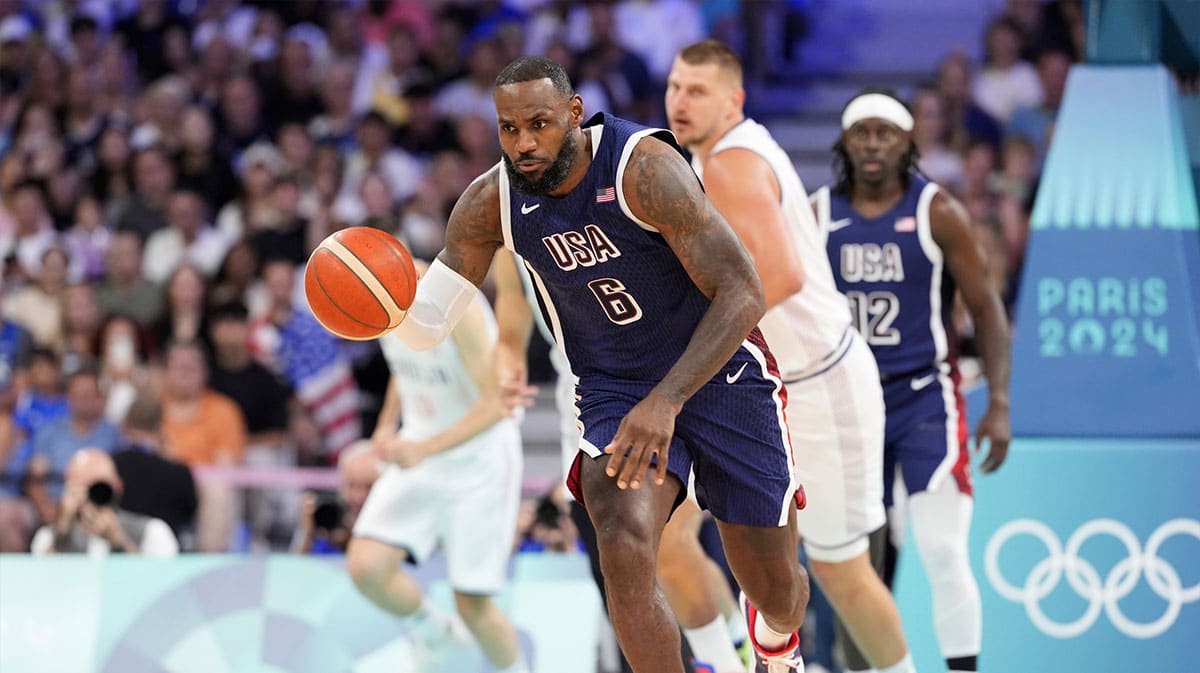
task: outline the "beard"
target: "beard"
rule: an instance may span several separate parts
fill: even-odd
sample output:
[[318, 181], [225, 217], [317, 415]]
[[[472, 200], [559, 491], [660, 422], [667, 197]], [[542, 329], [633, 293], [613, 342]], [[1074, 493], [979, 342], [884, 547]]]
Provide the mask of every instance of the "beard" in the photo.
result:
[[[507, 154], [502, 152], [502, 158], [512, 187], [521, 193], [530, 195], [543, 196], [552, 192], [562, 185], [572, 169], [577, 151], [578, 143], [574, 135], [568, 132], [565, 136], [557, 156], [543, 171], [540, 177], [532, 179], [515, 168], [514, 163]], [[531, 155], [519, 155], [517, 161], [535, 158]]]

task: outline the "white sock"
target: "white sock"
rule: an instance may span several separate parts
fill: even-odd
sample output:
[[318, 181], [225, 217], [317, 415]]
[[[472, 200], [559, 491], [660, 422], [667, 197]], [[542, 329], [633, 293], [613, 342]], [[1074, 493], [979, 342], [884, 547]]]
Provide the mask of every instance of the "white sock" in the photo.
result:
[[424, 640], [430, 640], [456, 633], [454, 621], [457, 615], [452, 615], [442, 610], [430, 601], [428, 597], [423, 596], [420, 604], [415, 611], [406, 616], [404, 620], [413, 633]]
[[878, 669], [878, 673], [915, 673], [915, 667], [910, 653], [906, 653], [903, 659], [891, 666], [886, 668]]
[[719, 615], [712, 622], [704, 626], [692, 629], [684, 629], [684, 634], [694, 655], [698, 660], [711, 666], [719, 673], [739, 671], [744, 670], [744, 664], [735, 650], [723, 616]]
[[787, 645], [793, 634], [780, 634], [767, 625], [766, 621], [760, 613], [755, 621], [755, 627], [754, 638], [758, 645], [765, 650], [776, 651]]
[[736, 644], [744, 642], [748, 637], [748, 633], [745, 620], [740, 614], [735, 613], [736, 618], [726, 618], [725, 622], [731, 641]]
[[497, 669], [495, 673], [530, 673], [529, 669], [524, 659], [523, 655], [519, 653], [516, 661], [509, 666], [503, 669]]

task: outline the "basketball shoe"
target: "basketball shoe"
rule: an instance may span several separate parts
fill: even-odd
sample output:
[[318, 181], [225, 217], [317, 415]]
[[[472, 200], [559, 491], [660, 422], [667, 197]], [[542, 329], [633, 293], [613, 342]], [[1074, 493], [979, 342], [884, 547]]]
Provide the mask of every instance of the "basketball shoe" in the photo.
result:
[[409, 633], [411, 648], [411, 670], [415, 673], [458, 673], [453, 666], [462, 659], [465, 652], [475, 649], [476, 641], [457, 613], [452, 612], [439, 616], [443, 619], [428, 619], [414, 624]]
[[758, 617], [758, 611], [749, 602], [745, 594], [741, 592], [739, 599], [742, 612], [746, 619], [749, 636], [747, 640], [751, 643], [753, 650], [753, 667], [749, 669], [749, 673], [790, 673], [803, 672], [805, 668], [800, 652], [800, 641], [797, 633], [792, 633], [787, 643], [782, 647], [774, 651], [767, 650], [759, 645], [755, 638], [755, 628]]

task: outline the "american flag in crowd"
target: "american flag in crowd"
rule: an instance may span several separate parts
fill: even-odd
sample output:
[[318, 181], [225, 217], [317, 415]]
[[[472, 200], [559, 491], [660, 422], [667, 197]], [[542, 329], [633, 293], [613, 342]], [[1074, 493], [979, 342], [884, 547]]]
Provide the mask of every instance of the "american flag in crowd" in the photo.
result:
[[912, 215], [896, 219], [894, 225], [894, 231], [899, 232], [914, 232], [916, 229], [916, 220]]
[[334, 455], [361, 437], [358, 392], [349, 361], [341, 351], [338, 339], [324, 329], [306, 309], [295, 309], [286, 324], [280, 328], [278, 362], [295, 390], [298, 397], [321, 428], [327, 452]]
[[615, 187], [611, 186], [606, 188], [597, 189], [596, 196], [596, 203], [610, 202], [616, 199], [615, 192]]

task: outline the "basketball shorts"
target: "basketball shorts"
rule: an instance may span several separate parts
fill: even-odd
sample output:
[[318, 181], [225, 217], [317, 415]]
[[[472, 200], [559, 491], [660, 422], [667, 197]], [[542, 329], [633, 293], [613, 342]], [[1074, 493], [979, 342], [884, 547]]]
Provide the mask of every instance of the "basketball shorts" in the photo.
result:
[[893, 481], [900, 478], [908, 494], [937, 490], [946, 479], [953, 479], [958, 491], [971, 496], [973, 492], [970, 470], [965, 404], [958, 387], [959, 377], [957, 369], [948, 364], [885, 382], [883, 387], [886, 411], [885, 447], [883, 468], [884, 502], [889, 508], [893, 503]]
[[372, 488], [354, 528], [354, 535], [377, 540], [407, 551], [414, 563], [424, 562], [439, 546], [447, 559], [449, 583], [456, 592], [485, 595], [497, 593], [504, 585], [515, 534], [522, 475], [522, 453], [519, 429], [513, 419], [506, 419], [460, 446], [408, 469], [390, 464]]
[[[675, 433], [668, 451], [668, 470], [684, 484], [678, 500], [684, 499], [689, 478], [693, 476], [697, 501], [719, 520], [727, 523], [765, 527], [786, 525], [798, 484], [785, 420], [786, 395], [775, 362], [756, 330], [727, 364], [686, 403], [675, 421]], [[652, 390], [656, 382], [642, 382], [592, 379], [579, 382], [577, 407], [582, 434], [581, 448], [568, 476], [568, 486], [576, 499], [587, 505], [579, 475], [580, 461], [601, 457], [625, 415]]]
[[807, 496], [807, 507], [797, 512], [797, 525], [809, 557], [828, 563], [838, 563], [855, 557], [867, 550], [869, 534], [884, 525], [883, 484], [884, 401], [875, 360], [869, 348], [856, 331], [850, 329], [848, 342], [841, 358], [830, 368], [813, 376], [788, 384], [788, 424], [796, 459], [796, 469]]

